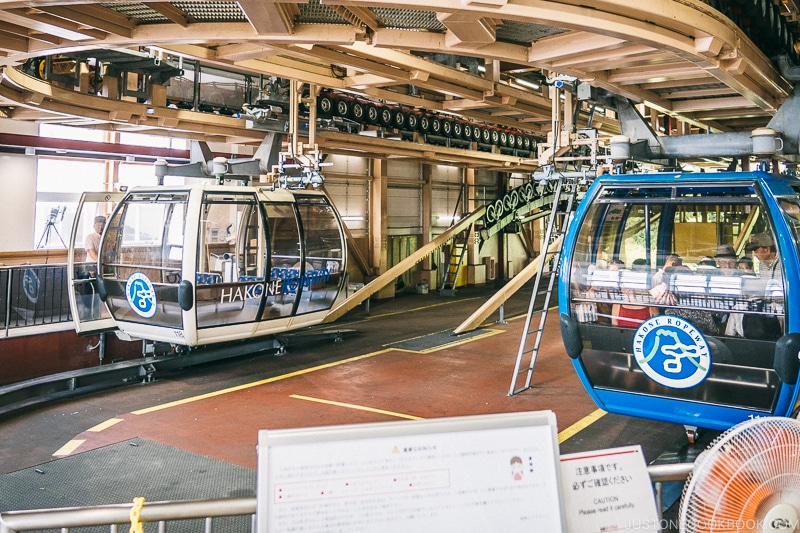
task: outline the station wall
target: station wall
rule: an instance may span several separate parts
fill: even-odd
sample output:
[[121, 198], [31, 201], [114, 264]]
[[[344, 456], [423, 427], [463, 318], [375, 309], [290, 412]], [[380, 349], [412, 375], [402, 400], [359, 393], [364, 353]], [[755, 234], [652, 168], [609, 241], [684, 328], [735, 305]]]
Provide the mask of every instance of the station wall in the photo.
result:
[[[36, 156], [8, 154], [0, 154], [0, 229], [0, 252], [10, 251], [29, 250], [34, 237], [34, 224], [36, 193]], [[34, 124], [0, 118], [0, 132], [27, 135], [37, 135], [38, 127]]]

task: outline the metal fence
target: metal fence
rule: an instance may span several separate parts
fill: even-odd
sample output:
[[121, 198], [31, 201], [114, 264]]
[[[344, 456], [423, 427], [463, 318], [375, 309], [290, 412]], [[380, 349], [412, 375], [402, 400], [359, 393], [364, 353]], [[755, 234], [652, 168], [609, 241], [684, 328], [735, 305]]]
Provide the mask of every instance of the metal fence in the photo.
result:
[[69, 305], [67, 270], [67, 264], [9, 266], [0, 268], [0, 321], [7, 337], [10, 329], [32, 326], [70, 322], [72, 318]]
[[[0, 533], [8, 533], [39, 530], [59, 530], [63, 533], [79, 528], [93, 528], [93, 531], [107, 531], [117, 533], [122, 525], [122, 531], [132, 531], [132, 514], [138, 523], [156, 526], [159, 533], [167, 532], [167, 523], [171, 524], [170, 533], [181, 529], [196, 532], [212, 533], [214, 531], [255, 531], [256, 497], [241, 497], [210, 500], [197, 500], [177, 502], [155, 502], [146, 504], [133, 514], [135, 507], [130, 504], [117, 504], [92, 507], [14, 511], [0, 514]], [[222, 527], [215, 527], [215, 519], [224, 519], [230, 517], [242, 517], [237, 526], [229, 523]], [[195, 524], [186, 523], [194, 518]]]
[[[96, 531], [100, 525], [111, 533], [117, 533], [121, 524], [125, 530], [133, 531], [134, 522], [157, 527], [158, 533], [165, 533], [170, 522], [169, 532], [180, 530], [180, 523], [192, 520], [203, 522], [190, 527], [189, 531], [200, 531], [201, 527], [204, 533], [211, 533], [215, 531], [231, 531], [237, 533], [255, 532], [256, 497], [242, 497], [208, 500], [198, 500], [178, 502], [158, 502], [148, 503], [137, 510], [130, 503], [78, 508], [13, 511], [0, 514], [0, 533], [11, 533], [38, 530], [59, 530], [63, 533], [69, 533], [72, 529], [94, 527]], [[662, 487], [665, 482], [684, 482], [692, 471], [693, 463], [679, 463], [648, 466], [648, 472], [652, 481], [658, 510], [662, 509]], [[237, 523], [226, 523], [218, 528], [215, 519], [241, 517]]]

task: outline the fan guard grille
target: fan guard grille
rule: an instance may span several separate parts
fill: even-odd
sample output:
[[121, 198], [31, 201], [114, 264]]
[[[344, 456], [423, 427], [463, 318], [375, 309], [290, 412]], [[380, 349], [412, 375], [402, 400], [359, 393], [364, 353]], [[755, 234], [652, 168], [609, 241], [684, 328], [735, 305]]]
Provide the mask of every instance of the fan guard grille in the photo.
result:
[[768, 531], [773, 532], [794, 531], [800, 511], [800, 422], [794, 419], [778, 417], [765, 417], [742, 422], [718, 436], [696, 460], [692, 474], [685, 485], [680, 506], [679, 527], [681, 532], [713, 532]]

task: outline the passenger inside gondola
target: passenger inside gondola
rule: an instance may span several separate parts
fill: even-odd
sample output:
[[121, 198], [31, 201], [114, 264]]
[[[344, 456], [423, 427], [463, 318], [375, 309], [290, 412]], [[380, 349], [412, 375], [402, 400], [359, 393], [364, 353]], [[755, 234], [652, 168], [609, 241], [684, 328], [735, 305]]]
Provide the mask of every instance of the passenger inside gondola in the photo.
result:
[[752, 259], [749, 257], [745, 256], [738, 259], [736, 263], [737, 269], [740, 275], [755, 275], [754, 267]]
[[[709, 335], [719, 335], [724, 331], [723, 318], [723, 314], [710, 312], [704, 309], [695, 309], [687, 307], [676, 306], [664, 309], [664, 314], [680, 317], [690, 322], [702, 332]], [[683, 274], [687, 274], [691, 275], [691, 268], [682, 265], [673, 267], [668, 270], [668, 275], [673, 276]]]
[[626, 303], [613, 304], [611, 314], [611, 324], [615, 326], [632, 327], [637, 328], [644, 321], [657, 314], [657, 308], [636, 303], [648, 300], [644, 294], [647, 288], [647, 280], [648, 274], [646, 260], [639, 258], [633, 261], [630, 271], [623, 271], [620, 275], [620, 289], [623, 299]]
[[[705, 335], [776, 339], [782, 333], [772, 326], [783, 316], [783, 276], [780, 261], [763, 211], [757, 205], [744, 202], [726, 207], [727, 211], [714, 208], [690, 196], [691, 200], [665, 200], [664, 204], [617, 201], [616, 197], [606, 205], [599, 203], [593, 206], [578, 242], [588, 243], [575, 248], [575, 263], [591, 266], [573, 271], [572, 295], [575, 318], [582, 324], [604, 324], [634, 329], [646, 319], [657, 314], [681, 316], [694, 323]], [[738, 249], [754, 254], [740, 259]], [[758, 278], [749, 267], [754, 261]], [[771, 327], [745, 327], [744, 323]], [[589, 258], [597, 259], [593, 264], [584, 261]], [[623, 260], [628, 261], [631, 268], [626, 269]], [[742, 314], [752, 315], [744, 321]]]
[[722, 274], [727, 275], [734, 275], [738, 273], [736, 271], [737, 267], [737, 256], [734, 247], [729, 244], [723, 244], [718, 247], [717, 253], [715, 256], [715, 260]]

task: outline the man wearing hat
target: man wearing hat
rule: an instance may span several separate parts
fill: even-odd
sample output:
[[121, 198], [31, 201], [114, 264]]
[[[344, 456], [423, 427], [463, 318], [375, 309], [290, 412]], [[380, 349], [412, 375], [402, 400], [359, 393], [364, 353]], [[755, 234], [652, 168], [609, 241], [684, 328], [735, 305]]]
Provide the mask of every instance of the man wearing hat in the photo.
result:
[[780, 261], [777, 255], [777, 250], [772, 236], [766, 233], [760, 233], [752, 236], [748, 244], [747, 249], [751, 251], [757, 262], [759, 277], [769, 279], [782, 278], [783, 275]]
[[94, 231], [89, 234], [86, 238], [84, 248], [85, 246], [86, 256], [85, 261], [96, 262], [98, 257], [102, 233], [107, 219], [103, 216], [96, 216], [94, 219]]
[[715, 258], [717, 265], [725, 275], [732, 275], [736, 273], [736, 263], [738, 258], [732, 245], [728, 244], [719, 245]]

